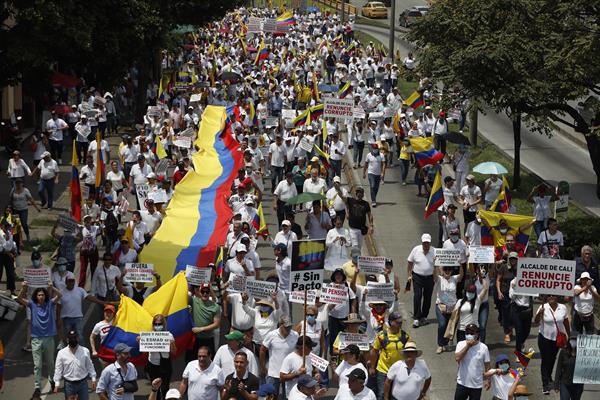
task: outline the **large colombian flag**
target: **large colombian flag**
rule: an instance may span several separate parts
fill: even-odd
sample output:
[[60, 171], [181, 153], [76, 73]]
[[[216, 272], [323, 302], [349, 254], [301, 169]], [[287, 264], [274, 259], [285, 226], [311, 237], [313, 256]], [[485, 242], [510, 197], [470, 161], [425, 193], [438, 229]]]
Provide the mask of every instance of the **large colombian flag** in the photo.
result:
[[438, 170], [435, 177], [428, 202], [425, 208], [424, 219], [428, 218], [431, 214], [439, 209], [444, 203], [444, 198], [442, 184], [441, 172]]
[[505, 245], [505, 239], [506, 235], [501, 234], [497, 228], [501, 220], [504, 219], [509, 227], [508, 233], [512, 234], [515, 238], [517, 251], [525, 251], [527, 247], [532, 228], [533, 217], [520, 215], [479, 210], [477, 215], [481, 218], [482, 222], [481, 229], [481, 245], [494, 245], [497, 249]]
[[224, 107], [208, 106], [203, 114], [197, 140], [193, 143], [200, 149], [193, 157], [195, 171], [189, 171], [177, 186], [166, 212], [166, 216], [149, 245], [145, 247], [140, 256], [141, 262], [154, 264], [156, 271], [163, 276], [172, 276], [180, 271], [184, 271], [187, 264], [205, 267], [214, 262], [214, 256], [218, 247], [224, 243], [232, 213], [226, 199], [230, 193], [230, 187], [243, 163], [243, 154], [238, 151], [239, 145], [232, 135], [222, 134], [225, 125], [226, 115]]
[[434, 164], [438, 162], [444, 158], [444, 154], [436, 150], [433, 145], [433, 138], [429, 137], [418, 137], [414, 138], [410, 138], [410, 143], [413, 149], [415, 157], [419, 167], [423, 167], [429, 164]]
[[296, 23], [296, 21], [293, 15], [292, 11], [288, 10], [279, 16], [276, 21], [277, 26], [279, 26], [292, 25]]
[[166, 317], [166, 324], [169, 332], [171, 332], [175, 339], [177, 350], [176, 356], [192, 346], [194, 339], [192, 331], [193, 324], [190, 312], [188, 310], [188, 286], [185, 273], [181, 272], [167, 282], [147, 298], [142, 305], [122, 294], [118, 311], [115, 317], [114, 324], [100, 346], [99, 357], [108, 362], [112, 362], [116, 359], [113, 350], [118, 343], [124, 343], [131, 347], [131, 362], [137, 365], [142, 365], [146, 363], [147, 353], [140, 353], [137, 338], [141, 332], [147, 332], [152, 331], [152, 320], [155, 315], [160, 314]]

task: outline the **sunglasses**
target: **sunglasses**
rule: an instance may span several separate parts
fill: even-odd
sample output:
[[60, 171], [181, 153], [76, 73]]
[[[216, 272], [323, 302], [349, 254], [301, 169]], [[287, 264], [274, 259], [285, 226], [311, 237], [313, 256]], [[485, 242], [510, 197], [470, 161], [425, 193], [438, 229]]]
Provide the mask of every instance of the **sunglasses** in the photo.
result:
[[203, 294], [210, 294], [210, 290], [201, 290], [200, 293]]

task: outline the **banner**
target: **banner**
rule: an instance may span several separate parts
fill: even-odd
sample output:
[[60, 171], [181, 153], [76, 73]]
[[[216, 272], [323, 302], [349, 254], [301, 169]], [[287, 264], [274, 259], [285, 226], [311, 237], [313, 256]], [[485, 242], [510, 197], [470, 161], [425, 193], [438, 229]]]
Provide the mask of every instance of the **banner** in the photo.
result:
[[469, 245], [469, 258], [467, 262], [477, 264], [490, 264], [495, 262], [494, 246], [479, 246]]
[[145, 263], [125, 263], [125, 279], [132, 283], [136, 282], [140, 282], [149, 283], [153, 282], [154, 276], [154, 265]]
[[257, 299], [271, 299], [271, 294], [277, 290], [277, 283], [273, 282], [262, 281], [252, 280], [246, 280], [246, 289], [247, 293]]
[[[60, 214], [58, 217], [58, 222], [57, 220], [58, 225], [59, 225], [65, 229], [69, 230], [72, 232], [77, 232], [79, 224], [78, 223], [71, 215], [65, 214]], [[84, 197], [85, 200], [88, 197]], [[85, 186], [87, 187], [89, 191], [89, 187]]]
[[139, 184], [141, 185], [136, 185], [136, 194], [139, 205], [140, 212], [142, 210], [146, 211], [145, 201], [148, 197], [149, 185], [145, 184]]
[[292, 120], [295, 118], [296, 118], [296, 110], [292, 109], [282, 109], [281, 113], [281, 117], [284, 119], [289, 120], [287, 119]]
[[341, 332], [339, 334], [339, 349], [342, 349], [346, 347], [351, 344], [356, 344], [361, 351], [369, 351], [370, 348], [368, 334]]
[[437, 248], [435, 251], [435, 266], [441, 266], [439, 267], [448, 266], [460, 266], [459, 260], [461, 255], [461, 250], [453, 249], [441, 249]]
[[170, 352], [170, 344], [171, 340], [170, 338], [171, 334], [167, 331], [151, 331], [149, 332], [140, 332], [140, 336], [139, 349], [140, 352]]
[[340, 305], [345, 303], [345, 302], [349, 301], [348, 288], [345, 284], [337, 284], [332, 283], [325, 285], [321, 291], [320, 302], [322, 303]]
[[394, 282], [385, 283], [367, 282], [367, 290], [366, 303], [374, 301], [379, 301], [392, 302], [396, 300], [394, 290]]
[[192, 141], [192, 137], [188, 136], [179, 136], [173, 141], [173, 145], [178, 146], [176, 147], [190, 149], [191, 147]]
[[269, 32], [273, 33], [278, 31], [278, 28], [276, 19], [265, 19], [263, 22], [262, 31], [266, 33], [267, 32]]
[[229, 283], [230, 283], [229, 290], [235, 292], [246, 292], [247, 276], [243, 275], [232, 274]]
[[356, 120], [364, 119], [366, 116], [366, 114], [363, 108], [361, 107], [354, 107], [353, 110], [353, 119]]
[[[304, 304], [304, 291], [296, 291], [294, 292], [290, 292], [289, 296], [289, 300], [291, 303]], [[307, 293], [307, 305], [315, 305], [316, 301], [316, 291], [314, 290], [308, 290]]]
[[358, 256], [358, 265], [361, 273], [368, 274], [380, 274], [384, 272], [385, 262], [386, 258], [378, 256]]
[[314, 145], [314, 144], [304, 137], [300, 140], [300, 141], [298, 145], [299, 148], [307, 152], [307, 153], [311, 153], [313, 149]]
[[522, 295], [532, 295], [551, 294], [570, 297], [574, 295], [574, 291], [576, 262], [573, 260], [567, 260], [536, 258], [519, 258], [516, 276], [516, 280], [515, 293]]
[[575, 362], [575, 367], [573, 377], [573, 383], [578, 384], [600, 384], [600, 364], [598, 361], [600, 358], [600, 335], [586, 335], [580, 334], [577, 338], [577, 354]]
[[309, 355], [308, 355], [312, 366], [322, 372], [326, 372], [329, 365], [329, 363], [327, 360], [320, 357], [314, 353], [310, 352]]
[[291, 287], [291, 291], [299, 291], [321, 289], [324, 272], [324, 263], [326, 251], [325, 239], [319, 240], [306, 240], [294, 241], [292, 245], [292, 257], [290, 277]]
[[24, 279], [27, 283], [29, 287], [34, 288], [47, 288], [51, 279], [50, 270], [49, 268], [42, 267], [40, 268], [23, 268], [24, 275]]
[[211, 279], [212, 269], [210, 268], [203, 268], [193, 265], [186, 265], [185, 275], [189, 285], [199, 286], [203, 283], [210, 283]]
[[324, 117], [327, 118], [345, 119], [354, 117], [354, 101], [352, 98], [348, 99], [338, 99], [331, 97], [323, 97], [324, 105]]
[[248, 30], [246, 31], [249, 33], [259, 33], [262, 31], [261, 26], [262, 19], [255, 17], [249, 17], [249, 19], [247, 25]]

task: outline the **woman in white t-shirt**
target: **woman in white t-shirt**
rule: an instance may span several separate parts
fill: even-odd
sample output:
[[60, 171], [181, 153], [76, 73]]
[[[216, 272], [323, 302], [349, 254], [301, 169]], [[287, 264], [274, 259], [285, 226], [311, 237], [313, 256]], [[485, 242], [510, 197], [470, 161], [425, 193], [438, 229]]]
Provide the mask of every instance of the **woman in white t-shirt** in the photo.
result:
[[490, 178], [486, 179], [484, 189], [484, 196], [485, 206], [487, 210], [497, 198], [501, 190], [503, 182], [497, 174], [491, 174]]
[[491, 391], [494, 400], [508, 400], [510, 390], [514, 383], [515, 379], [510, 372], [511, 367], [509, 357], [503, 353], [496, 356], [495, 364], [495, 368], [487, 370], [483, 376], [491, 379]]
[[[169, 389], [172, 372], [172, 362], [171, 358], [177, 351], [175, 340], [172, 334], [168, 332], [166, 319], [161, 313], [154, 316], [152, 324], [154, 332], [166, 332], [169, 334], [170, 344], [170, 352], [149, 352], [146, 367], [146, 371], [151, 382], [157, 378], [161, 378], [162, 382], [160, 390], [162, 393], [162, 398], [166, 398], [166, 393]], [[138, 342], [140, 337], [138, 335]]]
[[458, 342], [465, 340], [466, 330], [467, 325], [473, 324], [479, 327], [478, 321], [479, 317], [479, 311], [482, 301], [487, 298], [489, 287], [489, 282], [484, 282], [484, 288], [478, 296], [477, 293], [477, 289], [474, 284], [470, 284], [465, 291], [465, 297], [456, 303], [455, 308], [459, 308], [459, 321], [457, 325], [457, 331], [456, 336]]
[[573, 329], [579, 333], [593, 334], [595, 333], [594, 320], [594, 316], [593, 312], [594, 308], [594, 301], [600, 299], [600, 296], [595, 288], [592, 284], [593, 280], [588, 272], [583, 272], [578, 280], [574, 290], [574, 295], [573, 299], [574, 305]]
[[253, 307], [249, 306], [247, 301], [248, 297], [248, 293], [242, 293], [242, 307], [245, 312], [254, 318], [253, 340], [257, 355], [259, 348], [267, 334], [276, 329], [277, 329], [280, 316], [282, 315], [277, 298], [277, 292], [272, 292], [270, 300], [265, 299], [261, 299], [255, 302]]
[[355, 344], [351, 344], [340, 350], [340, 353], [342, 360], [339, 366], [334, 358], [332, 361], [331, 366], [334, 371], [333, 376], [333, 381], [339, 383], [339, 388], [341, 389], [348, 386], [348, 379], [347, 375], [356, 368], [364, 370], [366, 376], [369, 376], [366, 367], [360, 362], [360, 348]]
[[315, 345], [312, 350], [313, 353], [324, 358], [326, 349], [325, 344], [325, 329], [323, 329], [322, 323], [317, 320], [318, 314], [318, 308], [315, 306], [307, 306], [307, 315], [306, 334], [304, 330], [304, 325], [301, 320], [294, 328], [299, 334], [301, 336], [305, 335], [311, 338], [311, 339]]
[[[123, 190], [128, 187], [128, 183], [124, 175], [123, 171], [119, 170], [118, 164], [115, 160], [110, 163], [111, 169], [106, 175], [106, 179], [112, 183], [112, 187], [119, 196]], [[118, 200], [115, 197], [114, 201]]]
[[[99, 342], [101, 346], [105, 338], [108, 334], [112, 325], [115, 314], [115, 306], [108, 304], [104, 306], [104, 319], [95, 324], [89, 337], [90, 348], [92, 357], [97, 359], [98, 355], [96, 344], [96, 338], [99, 337]], [[106, 363], [100, 358], [100, 362], [103, 368], [106, 366]]]
[[570, 335], [570, 327], [567, 307], [563, 304], [558, 303], [556, 295], [548, 295], [546, 302], [539, 307], [534, 318], [535, 323], [539, 323], [538, 345], [541, 357], [541, 373], [543, 389], [543, 394], [549, 394], [551, 387], [551, 380], [552, 372], [556, 359], [559, 348], [557, 346], [557, 337], [561, 334], [566, 334], [567, 339]]
[[457, 284], [463, 280], [464, 272], [464, 268], [459, 268], [459, 275], [452, 275], [453, 266], [446, 266], [442, 268], [441, 274], [438, 273], [438, 269], [434, 269], [434, 293], [436, 296], [436, 315], [438, 322], [438, 332], [437, 339], [438, 347], [435, 353], [439, 354], [446, 350], [449, 342], [444, 336], [452, 311], [456, 305], [457, 299], [456, 292]]
[[547, 187], [544, 183], [534, 187], [528, 196], [527, 201], [534, 205], [533, 214], [535, 218], [534, 229], [537, 237], [539, 237], [541, 233], [546, 227], [547, 219], [551, 216], [550, 206], [550, 202], [554, 201], [558, 198], [555, 193], [547, 194]]

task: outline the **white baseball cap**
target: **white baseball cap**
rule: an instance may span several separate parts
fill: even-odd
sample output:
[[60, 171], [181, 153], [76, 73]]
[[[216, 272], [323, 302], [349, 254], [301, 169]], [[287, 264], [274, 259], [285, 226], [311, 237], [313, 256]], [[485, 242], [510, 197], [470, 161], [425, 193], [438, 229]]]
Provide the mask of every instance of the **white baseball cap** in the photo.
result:
[[173, 389], [169, 389], [166, 394], [165, 397], [166, 400], [173, 399], [179, 399], [181, 398], [181, 394], [178, 389], [172, 388]]
[[421, 236], [421, 242], [426, 242], [430, 243], [431, 241], [431, 235], [427, 233], [426, 233]]

